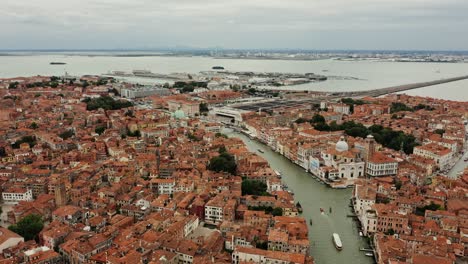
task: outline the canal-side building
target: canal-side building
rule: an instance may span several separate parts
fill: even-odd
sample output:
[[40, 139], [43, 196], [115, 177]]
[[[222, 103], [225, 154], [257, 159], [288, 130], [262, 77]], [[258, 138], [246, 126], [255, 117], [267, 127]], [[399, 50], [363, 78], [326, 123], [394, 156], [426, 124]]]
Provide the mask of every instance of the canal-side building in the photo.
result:
[[370, 209], [374, 205], [376, 201], [377, 193], [375, 189], [370, 186], [357, 184], [354, 186], [353, 193], [353, 207], [355, 212], [358, 216]]
[[379, 152], [376, 152], [370, 157], [367, 163], [366, 168], [366, 172], [369, 177], [370, 177], [393, 176], [397, 174], [398, 170], [398, 163], [394, 158], [390, 157], [387, 156]]
[[324, 181], [333, 182], [344, 182], [348, 185], [352, 185], [359, 178], [364, 176], [365, 166], [365, 162], [360, 158], [358, 149], [349, 149], [348, 144], [342, 136], [339, 141], [336, 143], [334, 149], [333, 147], [321, 152], [320, 157], [314, 157], [310, 159], [310, 172]]
[[401, 234], [411, 234], [411, 229], [408, 224], [408, 215], [404, 212], [400, 212], [396, 206], [388, 204], [375, 204], [374, 206], [377, 218], [377, 231], [383, 233], [387, 233], [391, 231], [391, 229], [394, 233]]
[[251, 263], [264, 263], [287, 264], [299, 264], [312, 263], [312, 261], [308, 262], [306, 256], [303, 254], [290, 253], [258, 249], [238, 246], [232, 254], [232, 264]]
[[435, 143], [430, 143], [422, 146], [418, 146], [414, 148], [414, 154], [421, 157], [433, 159], [436, 163], [437, 167], [441, 170], [446, 169], [449, 164], [452, 158], [453, 152], [448, 148]]
[[353, 191], [353, 208], [356, 215], [360, 221], [362, 225], [362, 231], [364, 235], [375, 233], [377, 225], [377, 218], [374, 206], [376, 202], [377, 195], [377, 191], [371, 185], [367, 185], [355, 184]]

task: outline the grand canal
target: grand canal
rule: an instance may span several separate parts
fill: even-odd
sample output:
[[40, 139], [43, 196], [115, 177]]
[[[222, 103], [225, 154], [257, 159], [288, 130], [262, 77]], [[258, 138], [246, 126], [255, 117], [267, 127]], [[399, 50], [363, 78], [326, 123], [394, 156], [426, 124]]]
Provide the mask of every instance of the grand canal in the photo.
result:
[[[230, 137], [237, 137], [242, 139], [250, 151], [255, 152], [267, 160], [272, 168], [281, 172], [283, 181], [295, 194], [295, 200], [300, 202], [303, 208], [302, 217], [306, 218], [308, 223], [311, 218], [313, 221], [313, 225], [309, 227], [309, 239], [311, 243], [311, 254], [315, 259], [317, 264], [337, 264], [341, 263], [352, 264], [357, 263], [361, 264], [373, 263], [373, 259], [364, 255], [364, 252], [358, 250], [361, 247], [369, 247], [365, 238], [360, 237], [356, 221], [346, 216], [352, 212], [349, 206], [352, 189], [342, 189], [338, 190], [329, 188], [311, 177], [307, 172], [272, 150], [268, 147], [239, 133], [226, 129], [224, 132]], [[332, 233], [335, 232], [339, 234], [343, 243], [343, 251], [337, 251], [334, 246], [332, 240]], [[326, 213], [321, 215], [320, 208], [324, 208]], [[328, 212], [330, 207], [332, 208], [332, 213]], [[265, 151], [261, 154], [258, 149]]]

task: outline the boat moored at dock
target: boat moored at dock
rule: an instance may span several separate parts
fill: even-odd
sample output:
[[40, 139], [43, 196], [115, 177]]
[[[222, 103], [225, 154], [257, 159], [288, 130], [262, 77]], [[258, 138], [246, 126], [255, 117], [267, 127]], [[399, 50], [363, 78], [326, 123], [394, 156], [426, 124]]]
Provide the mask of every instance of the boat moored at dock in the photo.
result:
[[281, 178], [281, 174], [280, 171], [276, 170], [274, 170], [274, 172], [278, 178]]

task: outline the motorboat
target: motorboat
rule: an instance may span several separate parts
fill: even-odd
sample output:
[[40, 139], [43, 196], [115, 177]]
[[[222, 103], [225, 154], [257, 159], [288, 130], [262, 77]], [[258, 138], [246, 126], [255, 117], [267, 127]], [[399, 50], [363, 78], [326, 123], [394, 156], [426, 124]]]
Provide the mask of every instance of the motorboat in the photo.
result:
[[343, 246], [340, 238], [338, 234], [337, 233], [333, 233], [332, 236], [333, 242], [336, 248], [336, 249], [341, 250], [342, 250]]

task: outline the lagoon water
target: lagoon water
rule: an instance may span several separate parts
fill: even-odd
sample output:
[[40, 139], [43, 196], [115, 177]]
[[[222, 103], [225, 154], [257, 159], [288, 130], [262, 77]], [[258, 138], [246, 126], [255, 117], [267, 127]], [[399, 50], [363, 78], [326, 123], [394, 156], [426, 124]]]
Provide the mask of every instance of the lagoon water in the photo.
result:
[[[71, 75], [102, 74], [117, 70], [130, 72], [135, 69], [143, 70], [149, 70], [156, 73], [168, 73], [179, 72], [196, 73], [203, 71], [210, 70], [212, 66], [219, 65], [231, 71], [282, 72], [303, 73], [312, 72], [329, 76], [341, 76], [358, 78], [358, 80], [342, 80], [331, 77], [328, 81], [287, 87], [289, 89], [303, 89], [321, 91], [348, 91], [373, 89], [417, 82], [428, 81], [464, 75], [468, 75], [468, 63], [423, 63], [368, 61], [340, 61], [332, 59], [312, 61], [273, 60], [233, 59], [217, 59], [209, 57], [196, 56], [192, 57], [148, 56], [116, 56], [112, 53], [98, 53], [94, 54], [68, 53], [47, 54], [37, 53], [11, 53], [6, 56], [0, 56], [0, 78], [7, 77], [42, 75], [60, 75], [66, 72]], [[451, 100], [468, 101], [468, 80], [467, 80], [413, 90], [405, 92], [411, 95], [425, 96]], [[147, 83], [158, 82], [152, 79], [138, 78], [137, 81]], [[49, 65], [51, 61], [65, 62], [67, 65]]]

